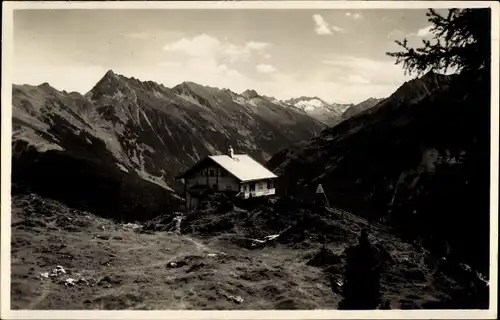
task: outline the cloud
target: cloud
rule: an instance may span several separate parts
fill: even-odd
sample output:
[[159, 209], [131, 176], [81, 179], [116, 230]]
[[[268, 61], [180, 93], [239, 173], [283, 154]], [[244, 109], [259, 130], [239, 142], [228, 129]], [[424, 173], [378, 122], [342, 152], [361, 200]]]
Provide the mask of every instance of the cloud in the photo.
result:
[[332, 32], [329, 27], [329, 25], [320, 14], [314, 14], [313, 17], [313, 19], [315, 23], [315, 32], [320, 35], [332, 34]]
[[357, 20], [358, 19], [362, 19], [363, 17], [364, 16], [360, 13], [355, 13], [347, 12], [345, 15], [348, 17], [350, 17]]
[[165, 51], [177, 52], [186, 55], [190, 57], [194, 57], [213, 56], [220, 48], [221, 44], [219, 40], [206, 34], [200, 34], [190, 39], [184, 38], [171, 43], [164, 46]]
[[256, 66], [257, 71], [261, 72], [262, 73], [272, 73], [278, 71], [272, 65], [266, 64], [260, 64]]
[[420, 29], [415, 33], [412, 33], [408, 34], [409, 38], [411, 36], [421, 37], [424, 37], [432, 35], [431, 30], [434, 27], [431, 25], [428, 26]]
[[229, 59], [230, 62], [234, 62], [238, 60], [246, 60], [253, 54], [257, 54], [266, 57], [270, 57], [266, 50], [270, 45], [270, 43], [255, 41], [249, 41], [241, 45], [229, 42], [226, 37], [223, 42], [216, 38], [203, 33], [192, 38], [184, 38], [168, 44], [163, 47], [165, 51], [183, 54], [188, 57], [217, 57]]
[[406, 80], [411, 79], [407, 76], [405, 76], [401, 67], [394, 64], [394, 61], [390, 60], [376, 60], [360, 57], [356, 57], [340, 55], [333, 55], [328, 59], [323, 61], [324, 64], [328, 65], [331, 70], [333, 75], [343, 74], [348, 76], [338, 78], [343, 81], [354, 82], [360, 84], [365, 84], [369, 83], [373, 84], [390, 85], [394, 86], [400, 84]]
[[264, 49], [268, 47], [270, 43], [252, 41], [250, 41], [246, 43], [245, 48], [249, 49], [250, 50], [254, 50], [259, 51]]
[[332, 30], [339, 33], [344, 32], [344, 29], [337, 26], [330, 26], [331, 30]]
[[428, 26], [424, 28], [418, 30], [417, 35], [417, 36], [424, 37], [430, 34], [430, 32], [433, 26]]
[[337, 26], [331, 25], [320, 15], [315, 13], [312, 17], [314, 22], [315, 22], [315, 30], [316, 34], [321, 35], [329, 35], [334, 33], [332, 32], [342, 32], [345, 30], [344, 29]]
[[[191, 81], [206, 85], [215, 86], [221, 88], [230, 88], [234, 90], [238, 87], [242, 91], [250, 87], [253, 80], [240, 72], [237, 68], [241, 66], [236, 62], [246, 62], [252, 57], [270, 58], [270, 54], [266, 51], [272, 44], [265, 42], [252, 40], [242, 43], [233, 43], [226, 37], [220, 39], [204, 33], [191, 37], [185, 37], [166, 44], [163, 49], [168, 54], [164, 61], [158, 64], [159, 70], [156, 72], [158, 80], [168, 86], [172, 86], [184, 81]], [[258, 65], [258, 71], [265, 73], [271, 73], [277, 71], [270, 65]]]
[[[258, 41], [250, 41], [238, 44], [230, 42], [230, 39], [226, 38], [219, 39], [204, 33], [193, 37], [185, 37], [166, 44], [163, 49], [169, 54], [175, 55], [158, 64], [159, 70], [154, 71], [156, 76], [157, 81], [161, 82], [168, 86], [173, 86], [184, 81], [190, 81], [206, 85], [243, 91], [252, 86], [254, 80], [241, 73], [237, 68], [240, 65], [236, 62], [246, 62], [253, 56], [265, 58], [269, 58], [270, 54], [266, 51], [271, 45], [270, 43]], [[276, 70], [270, 65], [258, 65], [257, 70], [264, 73], [272, 73]], [[151, 70], [149, 73], [151, 79]]]
[[250, 41], [242, 45], [237, 45], [229, 43], [225, 45], [222, 49], [222, 54], [226, 57], [232, 62], [239, 60], [246, 60], [253, 54], [257, 54], [267, 58], [271, 56], [265, 51], [270, 45], [269, 43], [263, 42]]

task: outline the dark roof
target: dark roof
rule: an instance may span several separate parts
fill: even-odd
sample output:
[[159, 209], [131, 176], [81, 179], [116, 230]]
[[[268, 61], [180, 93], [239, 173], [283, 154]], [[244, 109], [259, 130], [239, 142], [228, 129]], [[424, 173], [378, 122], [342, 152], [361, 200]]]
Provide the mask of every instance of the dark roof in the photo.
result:
[[193, 172], [197, 170], [211, 160], [207, 155], [206, 157], [202, 159], [182, 173], [175, 177], [175, 179], [181, 179]]

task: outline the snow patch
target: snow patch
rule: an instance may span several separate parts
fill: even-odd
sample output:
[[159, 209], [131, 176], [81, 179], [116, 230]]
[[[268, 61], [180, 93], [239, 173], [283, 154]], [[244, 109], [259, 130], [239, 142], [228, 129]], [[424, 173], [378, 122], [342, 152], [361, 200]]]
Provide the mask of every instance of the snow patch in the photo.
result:
[[246, 100], [245, 98], [240, 96], [236, 96], [237, 97], [233, 98], [233, 101], [239, 104], [245, 105], [246, 104]]
[[247, 104], [254, 107], [258, 107], [258, 104], [255, 102], [259, 100], [257, 99], [250, 99]]
[[122, 164], [118, 163], [115, 164], [119, 167], [119, 169], [127, 173], [129, 173], [128, 169], [123, 166]]
[[156, 90], [156, 89], [153, 91], [153, 95], [157, 98], [161, 99], [165, 99], [166, 98], [164, 94], [163, 93]]
[[118, 89], [113, 95], [111, 98], [114, 99], [119, 100], [123, 100], [125, 96], [125, 95], [122, 91]]
[[166, 184], [164, 180], [164, 177], [160, 177], [154, 176], [142, 170], [136, 170], [137, 174], [144, 180], [148, 181], [164, 188], [170, 191], [174, 191], [171, 187]]
[[189, 95], [183, 94], [176, 94], [176, 96], [188, 102], [203, 108], [205, 108], [207, 107], [203, 105], [197, 100], [193, 97]]
[[312, 110], [316, 108], [325, 107], [325, 103], [318, 99], [313, 99], [309, 100], [303, 100], [296, 103], [295, 106], [297, 106], [302, 108], [305, 110]]
[[154, 128], [151, 123], [146, 114], [144, 111], [145, 110], [140, 109], [140, 111], [142, 114], [147, 123], [150, 127], [152, 131], [157, 137], [160, 142], [165, 148], [166, 149], [168, 149], [166, 145], [164, 143], [162, 139], [154, 129]]

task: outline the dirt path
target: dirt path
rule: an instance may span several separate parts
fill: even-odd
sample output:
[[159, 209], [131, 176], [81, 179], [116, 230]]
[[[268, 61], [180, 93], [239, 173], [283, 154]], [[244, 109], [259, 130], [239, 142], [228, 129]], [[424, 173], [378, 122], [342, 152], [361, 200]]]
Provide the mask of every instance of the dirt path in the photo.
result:
[[31, 310], [36, 310], [37, 306], [45, 300], [53, 290], [52, 290], [53, 285], [50, 279], [46, 279], [43, 283], [42, 287], [42, 291], [40, 295], [35, 299], [31, 302], [30, 302], [26, 308], [26, 309]]

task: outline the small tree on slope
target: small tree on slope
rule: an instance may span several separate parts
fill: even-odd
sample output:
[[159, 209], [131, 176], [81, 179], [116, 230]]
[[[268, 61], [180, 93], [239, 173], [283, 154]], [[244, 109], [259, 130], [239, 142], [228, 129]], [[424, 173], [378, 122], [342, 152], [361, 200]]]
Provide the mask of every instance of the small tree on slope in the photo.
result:
[[376, 309], [380, 302], [380, 261], [377, 249], [370, 244], [367, 231], [363, 230], [359, 239], [359, 244], [346, 250], [347, 260], [344, 277], [344, 283], [342, 290], [344, 298], [339, 304], [339, 309], [354, 309], [358, 310], [367, 309]]

